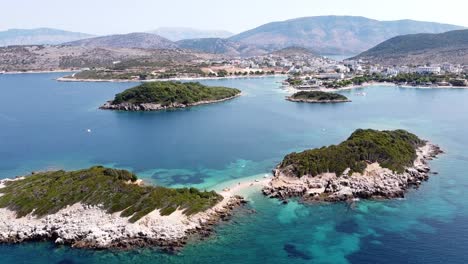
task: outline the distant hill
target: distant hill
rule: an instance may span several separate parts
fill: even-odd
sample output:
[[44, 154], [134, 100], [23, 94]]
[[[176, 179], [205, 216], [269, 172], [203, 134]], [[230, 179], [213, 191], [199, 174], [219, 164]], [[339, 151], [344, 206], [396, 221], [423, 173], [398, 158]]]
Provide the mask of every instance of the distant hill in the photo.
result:
[[322, 54], [357, 54], [366, 50], [390, 38], [400, 35], [418, 33], [440, 33], [453, 30], [463, 29], [463, 27], [451, 25], [428, 22], [422, 22], [409, 20], [389, 21], [380, 21], [362, 17], [344, 16], [318, 16], [316, 17], [307, 17], [278, 22], [269, 23], [248, 31], [239, 34], [229, 38], [229, 40], [246, 44], [254, 45], [271, 50], [275, 50], [291, 46], [298, 46], [310, 48]]
[[50, 46], [35, 45], [31, 46], [20, 46], [0, 47], [0, 71], [16, 71], [53, 70], [90, 67], [113, 67], [115, 61], [121, 61], [118, 65], [122, 67], [137, 66], [166, 66], [173, 63], [183, 63], [198, 59], [208, 59], [215, 55], [195, 53], [190, 51], [177, 49], [140, 49], [100, 47], [66, 46]]
[[415, 64], [441, 63], [448, 62], [458, 64], [468, 64], [468, 30], [457, 30], [439, 34], [415, 34], [399, 36], [388, 40], [366, 51], [355, 57], [355, 59], [361, 59], [375, 63], [386, 65]]
[[266, 50], [260, 49], [253, 45], [249, 45], [243, 44], [226, 39], [216, 38], [202, 38], [200, 39], [191, 39], [183, 40], [176, 42], [179, 48], [188, 49], [203, 52], [215, 54], [220, 54], [228, 56], [241, 56], [245, 57], [266, 54], [267, 52]]
[[170, 49], [177, 48], [175, 43], [165, 38], [155, 34], [145, 33], [132, 33], [128, 34], [113, 35], [91, 38], [70, 42], [63, 44], [71, 46], [94, 47], [100, 47], [123, 48], [130, 48], [153, 49]]
[[234, 34], [228, 31], [220, 30], [201, 30], [192, 28], [180, 27], [163, 27], [147, 33], [156, 34], [166, 38], [172, 41], [177, 41], [187, 39], [211, 38], [227, 38], [233, 36]]
[[315, 57], [319, 56], [314, 52], [307, 48], [302, 47], [292, 46], [293, 47], [289, 47], [278, 50], [270, 53], [271, 55], [284, 57], [301, 56], [308, 56]]
[[61, 30], [49, 28], [38, 28], [34, 29], [10, 29], [6, 31], [0, 31], [0, 46], [19, 45], [28, 45], [51, 44], [57, 44], [93, 37], [93, 35], [75, 32]]

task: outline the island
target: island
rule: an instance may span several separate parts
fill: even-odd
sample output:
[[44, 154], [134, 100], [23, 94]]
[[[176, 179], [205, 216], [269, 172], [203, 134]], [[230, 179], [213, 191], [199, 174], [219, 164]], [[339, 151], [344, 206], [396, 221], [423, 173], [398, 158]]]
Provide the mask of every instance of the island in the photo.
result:
[[126, 90], [116, 95], [114, 99], [104, 104], [100, 109], [111, 110], [134, 111], [154, 111], [181, 108], [220, 102], [232, 99], [241, 95], [241, 91], [237, 89], [224, 87], [211, 87], [203, 85], [197, 82], [189, 82], [185, 83], [179, 82], [148, 82]]
[[335, 103], [352, 102], [347, 97], [340, 94], [320, 91], [300, 91], [288, 97], [286, 97], [286, 99], [293, 102], [316, 103]]
[[387, 131], [367, 130], [358, 129], [346, 140], [338, 145], [309, 150], [299, 153], [292, 153], [286, 156], [273, 172], [274, 176], [268, 185], [263, 188], [263, 193], [268, 196], [285, 200], [292, 197], [299, 197], [307, 201], [345, 201], [363, 198], [364, 199], [378, 198], [387, 199], [404, 197], [405, 191], [412, 186], [419, 186], [423, 181], [428, 180], [430, 169], [426, 162], [443, 152], [438, 146], [421, 139], [415, 135], [404, 130]]
[[70, 245], [76, 248], [105, 249], [128, 249], [146, 246], [157, 246], [163, 249], [172, 251], [180, 249], [193, 236], [204, 237], [209, 235], [218, 221], [228, 219], [234, 209], [246, 202], [238, 195], [221, 195], [213, 191], [203, 191], [193, 188], [183, 188], [177, 189], [146, 185], [129, 171], [96, 166], [88, 169], [73, 171], [55, 171], [34, 173], [28, 176], [0, 181], [0, 243], [17, 243], [29, 241], [52, 241], [58, 244]]

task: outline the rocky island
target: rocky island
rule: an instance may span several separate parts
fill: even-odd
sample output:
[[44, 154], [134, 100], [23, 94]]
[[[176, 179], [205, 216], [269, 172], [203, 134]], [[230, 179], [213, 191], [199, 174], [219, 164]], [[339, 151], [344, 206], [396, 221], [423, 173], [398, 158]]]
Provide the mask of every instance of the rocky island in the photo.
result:
[[338, 145], [309, 150], [299, 153], [292, 153], [286, 156], [273, 172], [274, 176], [271, 182], [263, 189], [263, 193], [268, 196], [283, 199], [298, 197], [311, 201], [343, 201], [361, 198], [367, 199], [374, 198], [380, 198], [387, 199], [404, 197], [405, 191], [412, 186], [417, 186], [428, 179], [430, 170], [426, 161], [432, 159], [442, 152], [439, 147], [428, 142], [420, 139], [415, 135], [403, 130], [387, 131], [365, 130], [358, 129], [347, 140]]
[[152, 82], [142, 84], [136, 87], [128, 89], [123, 92], [116, 95], [113, 101], [109, 101], [99, 109], [130, 111], [154, 111], [188, 107], [193, 106], [220, 102], [232, 99], [240, 95], [241, 91], [237, 89], [224, 87], [209, 87], [196, 82], [189, 82], [185, 83], [179, 82]]
[[200, 191], [194, 188], [173, 189], [157, 186], [146, 186], [133, 174], [127, 171], [96, 166], [88, 169], [73, 171], [58, 171], [37, 173], [24, 177], [0, 181], [0, 243], [15, 243], [48, 240], [78, 248], [107, 249], [126, 249], [147, 246], [157, 246], [167, 250], [176, 250], [183, 246], [191, 235], [208, 236], [212, 230], [212, 226], [222, 219], [227, 219], [233, 209], [246, 202], [240, 197], [233, 195], [224, 197], [215, 192]]
[[351, 102], [347, 97], [340, 94], [327, 92], [317, 91], [300, 91], [286, 98], [288, 100], [293, 102], [316, 103], [336, 103]]

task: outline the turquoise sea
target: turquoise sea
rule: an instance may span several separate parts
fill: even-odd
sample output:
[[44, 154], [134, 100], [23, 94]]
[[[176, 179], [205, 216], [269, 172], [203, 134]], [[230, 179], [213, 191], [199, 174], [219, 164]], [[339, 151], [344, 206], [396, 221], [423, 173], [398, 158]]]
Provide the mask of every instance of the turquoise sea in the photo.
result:
[[273, 199], [267, 199], [254, 190], [247, 194], [250, 203], [247, 208], [239, 210], [233, 220], [219, 226], [215, 235], [206, 240], [192, 243], [179, 254], [171, 255], [148, 249], [127, 252], [78, 250], [46, 243], [30, 243], [18, 245], [0, 245], [0, 263], [289, 263], [468, 263], [468, 90], [416, 89], [378, 86], [361, 89], [368, 96], [358, 96], [355, 91], [342, 91], [354, 101], [348, 104], [316, 105], [293, 103], [283, 100], [286, 93], [280, 87], [281, 78], [270, 78], [202, 81], [206, 84], [230, 86], [241, 89], [245, 95], [229, 102], [173, 111], [148, 113], [126, 113], [97, 110], [98, 106], [119, 92], [134, 85], [127, 83], [60, 83], [53, 80], [62, 74], [26, 74], [22, 75], [0, 75], [0, 179], [27, 174], [34, 170], [84, 168], [97, 164], [132, 170], [148, 182], [169, 186], [195, 186], [203, 189], [222, 188], [224, 182], [247, 177], [263, 177], [289, 152], [338, 143], [345, 139], [357, 128], [392, 129], [404, 128], [440, 145], [447, 153], [431, 163], [433, 170], [439, 172], [417, 190], [411, 190], [405, 199], [389, 201], [361, 201], [354, 205], [336, 204], [307, 205], [295, 202], [284, 205]]

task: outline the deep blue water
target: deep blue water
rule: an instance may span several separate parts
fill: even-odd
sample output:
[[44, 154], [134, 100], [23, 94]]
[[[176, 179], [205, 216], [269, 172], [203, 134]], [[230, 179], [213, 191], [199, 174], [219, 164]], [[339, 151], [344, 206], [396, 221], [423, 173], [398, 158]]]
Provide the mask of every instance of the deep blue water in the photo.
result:
[[194, 186], [202, 188], [220, 188], [225, 181], [268, 173], [289, 152], [338, 143], [345, 139], [357, 128], [394, 129], [407, 129], [440, 145], [447, 153], [431, 163], [433, 170], [439, 172], [417, 190], [410, 191], [405, 199], [389, 201], [362, 201], [354, 206], [339, 204], [305, 205], [295, 202], [284, 205], [264, 197], [257, 192], [249, 193], [250, 206], [256, 213], [241, 209], [233, 220], [217, 228], [217, 234], [207, 240], [191, 244], [178, 255], [169, 255], [150, 249], [127, 252], [99, 252], [58, 247], [48, 243], [34, 243], [0, 246], [0, 263], [260, 263], [468, 263], [468, 174], [468, 90], [410, 89], [391, 87], [373, 87], [362, 89], [368, 95], [364, 97], [355, 95], [356, 91], [341, 92], [352, 99], [353, 103], [332, 105], [315, 105], [292, 103], [284, 100], [285, 92], [279, 88], [279, 78], [203, 81], [207, 84], [229, 86], [241, 89], [246, 95], [228, 102], [175, 111], [148, 113], [126, 113], [97, 110], [98, 106], [119, 92], [135, 84], [124, 83], [60, 83], [53, 80], [59, 74], [31, 74], [27, 75], [0, 75], [0, 178], [11, 177], [49, 168], [77, 169], [99, 164], [132, 170], [147, 181], [168, 186]]

